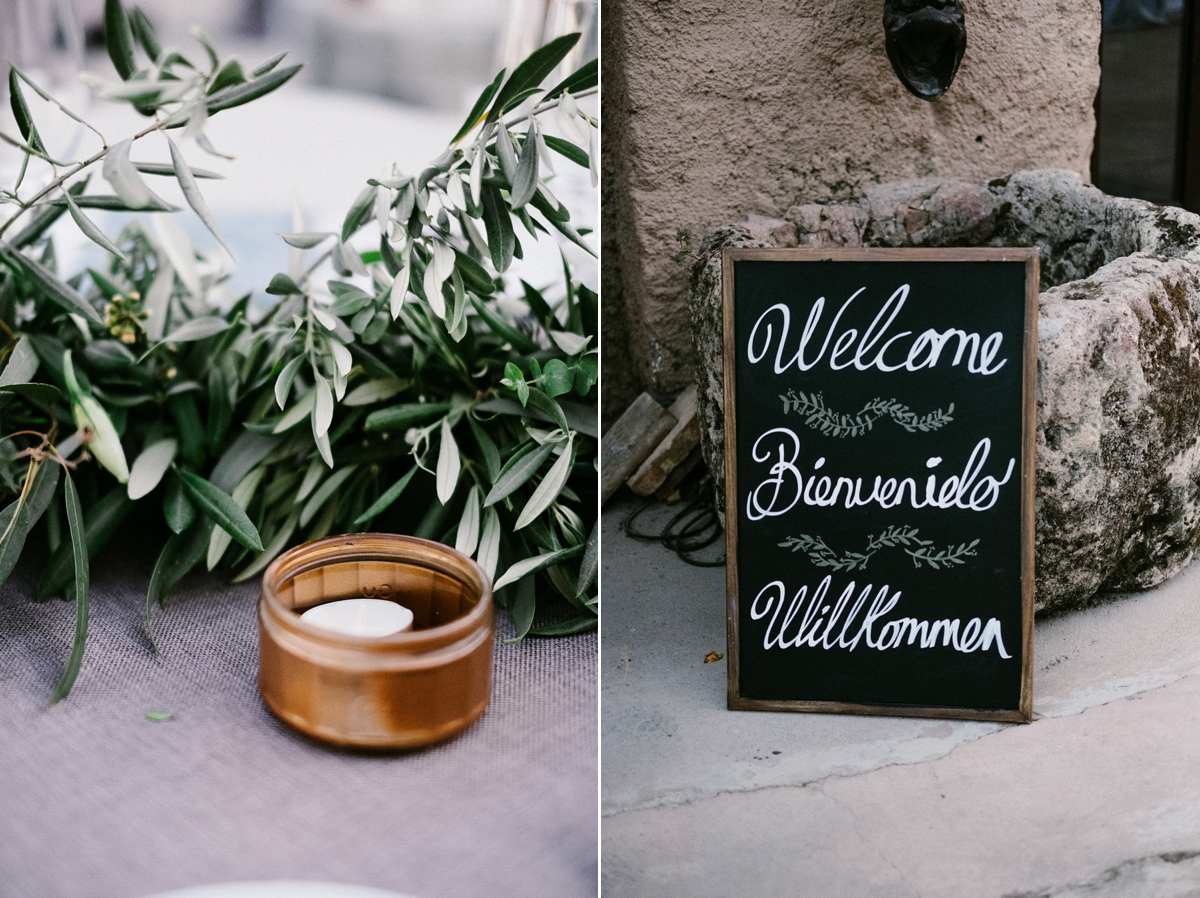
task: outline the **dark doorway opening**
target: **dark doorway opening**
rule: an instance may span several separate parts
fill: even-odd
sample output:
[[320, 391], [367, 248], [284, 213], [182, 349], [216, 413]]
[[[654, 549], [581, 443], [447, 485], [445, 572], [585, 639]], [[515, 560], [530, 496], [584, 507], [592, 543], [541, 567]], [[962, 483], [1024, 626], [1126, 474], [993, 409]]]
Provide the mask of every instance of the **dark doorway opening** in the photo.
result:
[[1138, 197], [1160, 203], [1185, 204], [1188, 196], [1189, 151], [1196, 143], [1190, 139], [1189, 97], [1200, 94], [1192, 90], [1189, 76], [1194, 54], [1188, 53], [1196, 41], [1189, 39], [1196, 1], [1190, 0], [1103, 0], [1103, 26], [1100, 52], [1101, 80], [1096, 102], [1097, 130], [1092, 166], [1092, 182], [1111, 195]]

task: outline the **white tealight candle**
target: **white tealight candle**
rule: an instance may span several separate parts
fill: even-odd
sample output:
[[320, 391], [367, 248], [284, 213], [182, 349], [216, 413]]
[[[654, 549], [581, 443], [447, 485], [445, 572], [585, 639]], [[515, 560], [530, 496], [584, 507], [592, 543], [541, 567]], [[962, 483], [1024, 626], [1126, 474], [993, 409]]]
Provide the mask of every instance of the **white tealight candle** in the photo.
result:
[[348, 635], [363, 637], [383, 637], [412, 628], [414, 616], [411, 610], [394, 602], [380, 599], [353, 598], [330, 602], [312, 607], [300, 615], [302, 620], [324, 629]]

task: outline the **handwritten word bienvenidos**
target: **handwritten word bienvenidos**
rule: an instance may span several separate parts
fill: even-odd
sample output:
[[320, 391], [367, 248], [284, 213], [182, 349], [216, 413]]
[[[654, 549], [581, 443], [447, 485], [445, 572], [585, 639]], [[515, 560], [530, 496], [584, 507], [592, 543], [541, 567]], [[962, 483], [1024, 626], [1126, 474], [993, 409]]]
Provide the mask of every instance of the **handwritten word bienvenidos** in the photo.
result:
[[[869, 492], [864, 496], [864, 477], [856, 477], [802, 474], [796, 463], [800, 452], [800, 439], [794, 431], [781, 427], [764, 432], [752, 447], [752, 460], [763, 463], [772, 462], [768, 477], [749, 493], [746, 507], [747, 517], [752, 521], [784, 514], [800, 503], [809, 506], [829, 507], [841, 503], [846, 510], [875, 503], [884, 508], [893, 508], [906, 501], [914, 510], [926, 507], [985, 511], [993, 507], [998, 499], [1000, 487], [1010, 481], [1016, 458], [1008, 458], [1006, 471], [1000, 480], [990, 475], [980, 476], [991, 450], [991, 440], [985, 437], [976, 444], [959, 475], [953, 475], [938, 484], [936, 473], [928, 475], [922, 497], [916, 479], [876, 476]], [[942, 457], [931, 456], [925, 466], [931, 470], [941, 464]], [[827, 459], [820, 457], [813, 465], [814, 472], [823, 467]]]
[[[758, 621], [770, 615], [763, 638], [763, 650], [807, 647], [826, 650], [837, 648], [852, 652], [859, 644], [881, 651], [906, 645], [928, 650], [946, 646], [964, 654], [994, 648], [1002, 659], [1012, 658], [1003, 642], [1000, 622], [994, 617], [984, 623], [977, 616], [963, 624], [961, 618], [933, 620], [899, 617], [883, 621], [896, 607], [902, 595], [900, 591], [891, 592], [888, 585], [881, 586], [872, 600], [870, 595], [875, 584], [867, 584], [855, 599], [856, 582], [851, 580], [833, 604], [827, 602], [832, 576], [828, 574], [808, 597], [808, 585], [801, 586], [787, 604], [787, 587], [779, 579], [768, 583], [757, 594], [750, 608], [751, 620]], [[871, 602], [860, 622], [855, 622], [870, 598]], [[846, 605], [854, 602], [847, 613]]]
[[996, 332], [981, 340], [980, 334], [951, 328], [940, 331], [927, 329], [912, 339], [905, 356], [902, 346], [891, 347], [913, 333], [906, 330], [892, 335], [876, 349], [901, 311], [910, 291], [910, 284], [898, 288], [881, 307], [872, 322], [860, 335], [856, 328], [847, 328], [838, 333], [838, 324], [846, 310], [867, 288], [860, 288], [844, 302], [825, 330], [824, 337], [814, 357], [806, 356], [820, 325], [826, 298], [820, 297], [813, 304], [793, 356], [787, 360], [785, 350], [790, 330], [791, 310], [782, 302], [771, 306], [760, 315], [751, 331], [747, 346], [749, 361], [755, 365], [765, 358], [775, 343], [775, 328], [769, 319], [774, 315], [780, 319], [778, 341], [775, 349], [774, 370], [778, 375], [794, 365], [800, 371], [809, 371], [828, 356], [828, 365], [835, 372], [852, 366], [862, 372], [873, 367], [886, 373], [902, 369], [912, 372], [925, 368], [932, 368], [949, 357], [949, 343], [957, 340], [950, 366], [958, 366], [965, 354], [967, 369], [974, 374], [991, 375], [1003, 368], [1007, 358], [996, 360], [1003, 338], [1002, 332]]

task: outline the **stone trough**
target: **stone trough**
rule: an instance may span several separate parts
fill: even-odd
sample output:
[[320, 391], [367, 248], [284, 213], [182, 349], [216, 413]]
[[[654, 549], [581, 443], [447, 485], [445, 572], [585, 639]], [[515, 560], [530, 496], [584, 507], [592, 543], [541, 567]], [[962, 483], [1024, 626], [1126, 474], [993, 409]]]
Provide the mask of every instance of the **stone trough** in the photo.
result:
[[1200, 217], [1182, 210], [1103, 194], [1071, 171], [1046, 170], [1017, 173], [984, 185], [932, 178], [874, 186], [856, 201], [792, 206], [780, 220], [754, 216], [746, 223], [719, 228], [706, 236], [692, 273], [691, 309], [704, 454], [715, 481], [718, 510], [724, 507], [721, 290], [720, 251], [724, 246], [1037, 246], [1041, 255], [1037, 412], [1036, 557], [1038, 611], [1056, 612], [1089, 604], [1104, 590], [1143, 590], [1165, 581], [1187, 564], [1200, 544]]

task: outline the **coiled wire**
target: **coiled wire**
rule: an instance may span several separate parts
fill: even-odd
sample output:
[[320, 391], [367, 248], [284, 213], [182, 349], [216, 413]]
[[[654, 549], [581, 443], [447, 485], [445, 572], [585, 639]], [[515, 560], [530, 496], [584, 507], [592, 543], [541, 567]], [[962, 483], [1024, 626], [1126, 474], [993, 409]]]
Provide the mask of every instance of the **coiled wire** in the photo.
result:
[[726, 564], [725, 556], [712, 560], [698, 558], [695, 554], [715, 543], [724, 535], [714, 504], [711, 479], [705, 475], [692, 490], [682, 509], [658, 532], [643, 531], [636, 528], [635, 523], [648, 509], [665, 504], [651, 495], [622, 520], [621, 529], [631, 538], [648, 542], [658, 542], [668, 549], [674, 551], [680, 559], [689, 564], [702, 567], [720, 567]]

